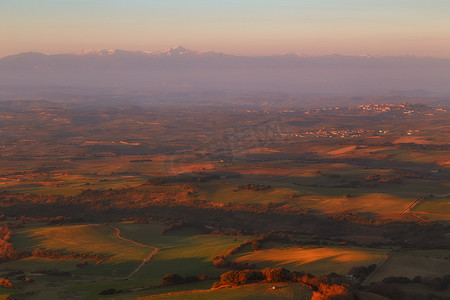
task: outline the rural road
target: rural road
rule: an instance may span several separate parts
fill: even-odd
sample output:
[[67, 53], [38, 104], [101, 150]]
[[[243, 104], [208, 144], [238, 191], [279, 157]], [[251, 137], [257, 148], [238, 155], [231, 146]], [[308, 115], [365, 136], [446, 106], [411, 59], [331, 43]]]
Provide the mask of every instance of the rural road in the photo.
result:
[[121, 233], [120, 229], [112, 225], [109, 225], [116, 230], [116, 235], [118, 238], [133, 244], [154, 249], [141, 263], [140, 265], [127, 276], [122, 278], [124, 279], [128, 279], [130, 278], [136, 273], [158, 253], [160, 249], [156, 247], [143, 244], [126, 238], [121, 235]]
[[376, 265], [375, 271], [374, 269], [361, 284], [363, 286], [368, 286], [370, 282], [385, 264], [391, 259], [392, 255], [392, 251], [391, 251], [386, 254], [386, 259], [385, 259]]
[[415, 200], [412, 204], [402, 211], [402, 213], [407, 213], [411, 211], [417, 204], [421, 202], [422, 199], [419, 199]]

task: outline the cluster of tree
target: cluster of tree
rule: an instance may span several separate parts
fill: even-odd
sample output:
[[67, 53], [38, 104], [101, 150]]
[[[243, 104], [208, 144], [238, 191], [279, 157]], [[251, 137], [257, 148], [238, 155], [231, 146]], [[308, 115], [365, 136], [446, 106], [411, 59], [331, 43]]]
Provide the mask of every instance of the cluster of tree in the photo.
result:
[[260, 241], [256, 240], [252, 241], [252, 246], [251, 246], [253, 251], [258, 251], [262, 249], [262, 243]]
[[11, 281], [5, 278], [0, 278], [0, 286], [3, 287], [7, 287], [5, 288], [12, 287], [13, 287], [13, 285]]
[[210, 235], [227, 236], [240, 236], [249, 235], [249, 231], [245, 230], [240, 231], [232, 229], [221, 230], [217, 229], [219, 230], [214, 230], [209, 233]]
[[[345, 231], [349, 234], [382, 237], [393, 245], [404, 245], [407, 240], [407, 246], [419, 248], [449, 249], [450, 245], [450, 240], [441, 237], [450, 231], [450, 225], [433, 223], [422, 224], [365, 220], [358, 215], [341, 215], [337, 219], [318, 214], [308, 213], [304, 210], [283, 204], [268, 204], [216, 203], [187, 195], [186, 191], [158, 192], [150, 192], [129, 188], [127, 189], [89, 190], [83, 191], [80, 195], [66, 197], [60, 196], [29, 194], [23, 194], [0, 192], [0, 209], [8, 216], [28, 216], [36, 218], [58, 216], [65, 216], [75, 219], [80, 218], [105, 222], [113, 221], [119, 218], [151, 218], [167, 222], [177, 222], [181, 220], [209, 228], [229, 228], [237, 232], [247, 230], [252, 234], [258, 234], [276, 229], [297, 234], [318, 234], [328, 239]], [[382, 228], [375, 227], [378, 223]]]
[[[25, 283], [32, 283], [33, 281], [33, 279], [26, 277], [24, 271], [19, 270], [17, 271], [11, 271], [3, 275], [2, 276], [3, 279], [8, 279], [11, 277], [15, 276], [17, 277], [14, 279], [21, 281]], [[16, 276], [17, 274], [19, 276]]]
[[393, 183], [397, 184], [401, 183], [401, 179], [400, 176], [390, 177], [384, 177], [378, 174], [374, 174], [376, 175], [369, 175], [365, 177], [366, 182], [367, 181], [371, 181], [381, 183]]
[[77, 219], [73, 219], [75, 218], [65, 216], [47, 217], [38, 217], [40, 218], [32, 217], [21, 216], [15, 218], [16, 220], [21, 222], [22, 223], [27, 223], [31, 222], [36, 223], [40, 222], [38, 223], [44, 222], [42, 223], [47, 223], [47, 225], [61, 225], [67, 223], [79, 222], [83, 220], [79, 218]]
[[61, 271], [56, 269], [54, 270], [38, 270], [33, 273], [43, 274], [51, 276], [72, 276], [71, 272], [65, 271]]
[[220, 276], [220, 281], [215, 283], [212, 287], [219, 288], [233, 287], [253, 282], [288, 282], [299, 283], [308, 287], [313, 290], [313, 299], [317, 300], [322, 299], [343, 299], [353, 299], [353, 294], [351, 293], [346, 285], [332, 283], [332, 279], [327, 276], [323, 276], [316, 278], [312, 275], [299, 272], [291, 272], [283, 268], [278, 268], [274, 269], [268, 268], [263, 270], [250, 269], [235, 271], [230, 271], [225, 273]]
[[441, 277], [427, 278], [422, 278], [421, 276], [417, 276], [413, 279], [411, 279], [407, 277], [388, 277], [384, 279], [383, 280], [384, 283], [388, 283], [392, 284], [395, 283], [400, 284], [415, 283], [419, 283], [424, 284], [438, 291], [442, 291], [450, 288], [450, 275], [446, 275]]
[[34, 282], [34, 280], [30, 278], [26, 277], [26, 275], [24, 274], [22, 274], [18, 276], [17, 275], [16, 280], [18, 280], [25, 283], [30, 283]]
[[404, 242], [400, 245], [406, 249], [450, 249], [450, 239], [446, 239], [442, 238], [442, 229], [450, 230], [450, 226], [436, 222], [420, 223], [409, 223], [407, 227], [403, 224], [393, 222], [388, 228], [389, 230], [383, 230], [383, 236], [393, 241], [397, 241], [403, 238]]
[[372, 264], [368, 266], [362, 266], [352, 267], [348, 273], [358, 279], [363, 280], [370, 274], [375, 270], [376, 266], [375, 264]]
[[353, 223], [365, 225], [373, 225], [377, 226], [384, 225], [394, 222], [394, 220], [387, 218], [379, 216], [365, 214], [354, 211], [348, 210], [330, 214], [330, 217], [337, 221]]
[[280, 243], [297, 244], [297, 241], [293, 240], [293, 236], [290, 234], [288, 234], [280, 232], [276, 232], [272, 231], [267, 233], [262, 234], [256, 239], [252, 241], [252, 249], [255, 251], [261, 250], [264, 242], [265, 243], [269, 241], [272, 241]]
[[242, 249], [245, 246], [249, 244], [252, 241], [246, 240], [245, 241], [239, 244], [233, 248], [227, 251], [225, 255], [225, 257], [228, 257], [236, 253]]
[[[264, 243], [271, 241], [281, 243], [297, 244], [301, 241], [293, 240], [293, 235], [280, 232], [276, 232], [272, 231], [267, 233], [262, 234], [256, 239], [249, 241], [247, 240], [233, 248], [229, 250], [223, 255], [218, 255], [213, 258], [213, 263], [215, 267], [220, 268], [228, 268], [236, 270], [251, 269], [255, 269], [257, 265], [238, 261], [228, 261], [225, 259], [241, 250], [245, 246], [251, 244], [251, 248], [255, 251], [261, 250]], [[318, 241], [319, 245], [320, 243], [319, 239]], [[312, 240], [311, 243], [315, 243]]]
[[147, 224], [152, 221], [158, 221], [158, 220], [152, 217], [130, 217], [128, 218], [119, 218], [115, 220], [118, 222], [131, 222], [135, 224]]
[[162, 280], [162, 284], [165, 285], [174, 285], [179, 284], [190, 283], [212, 279], [210, 276], [206, 275], [194, 276], [192, 275], [182, 276], [178, 274], [169, 273], [164, 276]]
[[[104, 190], [94, 190], [88, 189], [83, 191], [77, 196], [68, 196], [68, 197], [49, 195], [44, 196], [35, 194], [0, 194], [0, 207], [7, 211], [10, 216], [25, 211], [35, 215], [57, 214], [61, 212], [70, 213], [67, 217], [78, 218], [88, 212], [93, 212], [97, 217], [103, 212], [107, 213], [111, 218], [111, 211], [116, 210], [120, 210], [123, 218], [123, 210], [136, 210], [148, 212], [156, 207], [174, 208], [175, 207], [192, 207], [204, 210], [205, 209], [227, 211], [237, 211], [254, 212], [259, 214], [273, 212], [280, 213], [304, 214], [308, 212], [304, 209], [285, 206], [280, 206], [272, 204], [262, 205], [264, 204], [226, 203], [216, 203], [205, 200], [199, 200], [191, 196], [185, 191], [148, 192], [129, 188], [130, 189]], [[124, 217], [140, 217], [138, 214]], [[144, 217], [156, 217], [147, 215]]]
[[426, 144], [406, 143], [400, 143], [398, 145], [400, 149], [417, 150], [441, 150], [443, 151], [448, 150], [450, 149], [450, 145], [448, 144]]
[[114, 175], [142, 175], [142, 173], [140, 172], [133, 172], [124, 171], [120, 172], [112, 172], [109, 174]]
[[332, 179], [334, 178], [338, 178], [342, 175], [332, 173], [330, 174], [325, 173], [319, 170], [316, 173], [317, 175], [327, 177]]
[[195, 172], [197, 173], [186, 173], [172, 176], [158, 177], [154, 177], [148, 180], [148, 183], [154, 185], [160, 185], [168, 183], [172, 183], [195, 182], [205, 182], [216, 179], [220, 179], [221, 177], [219, 174], [213, 173]]
[[293, 241], [294, 236], [292, 234], [288, 234], [283, 232], [278, 232], [272, 231], [270, 232], [261, 234], [258, 238], [257, 240], [262, 243], [268, 242], [270, 241], [282, 243], [295, 243], [294, 239]]
[[254, 241], [245, 240], [244, 242], [239, 244], [235, 247], [227, 251], [225, 254], [216, 256], [213, 259], [213, 263], [216, 268], [226, 268], [238, 270], [247, 269], [253, 269], [257, 267], [253, 264], [249, 264], [245, 262], [231, 261], [227, 261], [226, 258], [227, 258], [241, 250], [244, 246], [251, 244]]
[[271, 188], [271, 186], [270, 185], [256, 184], [252, 184], [248, 183], [250, 184], [244, 184], [238, 185], [237, 190], [234, 191], [261, 191], [266, 190]]
[[130, 163], [147, 162], [151, 162], [153, 160], [151, 159], [137, 159], [135, 160], [130, 160]]
[[7, 221], [3, 224], [4, 227], [11, 228], [23, 228], [24, 226], [22, 222], [18, 222], [14, 223]]
[[167, 233], [167, 232], [179, 230], [181, 229], [190, 227], [191, 228], [195, 228], [206, 233], [208, 230], [203, 226], [190, 222], [186, 222], [181, 220], [181, 221], [171, 223], [170, 222], [168, 227], [162, 229], [161, 231], [161, 235], [163, 235]]
[[296, 185], [301, 186], [311, 187], [328, 188], [357, 188], [361, 186], [377, 186], [375, 185], [376, 184], [363, 182], [356, 180], [345, 183], [332, 185], [314, 184], [307, 184], [295, 183]]
[[23, 255], [21, 251], [16, 250], [10, 240], [11, 240], [12, 233], [11, 229], [10, 229], [6, 227], [0, 227], [0, 262], [4, 262], [14, 260], [16, 260], [22, 257]]
[[125, 290], [118, 290], [114, 288], [109, 288], [105, 290], [102, 290], [102, 291], [97, 294], [99, 295], [108, 295], [119, 294], [125, 292]]
[[230, 271], [223, 273], [220, 277], [220, 281], [215, 283], [212, 288], [227, 287], [233, 287], [246, 284], [252, 282], [262, 281], [266, 278], [261, 270], [251, 269], [243, 269], [245, 270], [234, 271]]
[[187, 184], [186, 184], [181, 187], [186, 191], [186, 192], [188, 196], [194, 197], [198, 192], [199, 191], [199, 187], [197, 185]]
[[5, 241], [9, 241], [10, 240], [12, 235], [12, 231], [6, 226], [2, 227], [0, 227], [0, 239]]
[[255, 269], [257, 265], [246, 263], [248, 262], [240, 262], [235, 260], [231, 261], [226, 260], [224, 256], [220, 255], [213, 258], [213, 263], [216, 268], [224, 268], [237, 270], [250, 269]]
[[[312, 240], [297, 240], [294, 242], [298, 245], [307, 245], [318, 246], [323, 245], [325, 246], [330, 244], [329, 242], [318, 239], [314, 239]], [[341, 239], [339, 239], [343, 242], [346, 242]], [[338, 243], [339, 245], [339, 242]]]
[[96, 260], [101, 261], [111, 259], [99, 254], [74, 253], [74, 252], [67, 253], [56, 252], [48, 250], [43, 250], [39, 248], [36, 248], [31, 254], [31, 256], [36, 257], [44, 258], [59, 259], [85, 259]]

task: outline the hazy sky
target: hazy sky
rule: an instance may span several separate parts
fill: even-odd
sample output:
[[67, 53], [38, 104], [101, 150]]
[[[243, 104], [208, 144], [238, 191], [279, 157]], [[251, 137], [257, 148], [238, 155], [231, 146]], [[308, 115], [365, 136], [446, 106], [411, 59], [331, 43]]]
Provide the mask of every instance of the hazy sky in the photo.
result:
[[72, 52], [83, 49], [162, 50], [179, 44], [194, 50], [211, 50], [232, 54], [259, 55], [292, 52], [314, 55], [338, 53], [348, 55], [370, 54], [379, 55], [425, 55], [450, 58], [450, 0], [227, 0], [40, 0], [0, 0], [0, 57], [21, 52], [36, 51], [47, 53]]

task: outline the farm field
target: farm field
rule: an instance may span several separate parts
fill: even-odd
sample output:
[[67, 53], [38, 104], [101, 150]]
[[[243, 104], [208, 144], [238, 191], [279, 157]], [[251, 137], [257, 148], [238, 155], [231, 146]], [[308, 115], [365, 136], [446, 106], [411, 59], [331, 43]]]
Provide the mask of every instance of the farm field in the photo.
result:
[[95, 254], [99, 254], [112, 259], [108, 261], [102, 262], [98, 265], [86, 269], [85, 271], [117, 277], [124, 277], [131, 273], [154, 249], [144, 246], [134, 244], [118, 238], [115, 230], [111, 226], [105, 225], [94, 224], [92, 225], [74, 225], [55, 227], [42, 227], [20, 230], [16, 233], [14, 242], [19, 250], [32, 251], [37, 248], [58, 252], [69, 252]]
[[[400, 213], [408, 207], [414, 202], [415, 198], [406, 196], [396, 196], [397, 192], [390, 194], [389, 192], [383, 193], [374, 189], [323, 188], [306, 186], [297, 186], [287, 181], [277, 180], [270, 181], [266, 180], [254, 180], [248, 180], [262, 184], [271, 185], [270, 189], [262, 191], [236, 191], [237, 187], [236, 182], [228, 182], [208, 183], [203, 185], [199, 185], [200, 189], [199, 195], [200, 199], [208, 199], [215, 202], [230, 202], [251, 204], [254, 203], [259, 203], [263, 204], [274, 203], [286, 204], [290, 206], [323, 212], [336, 212], [344, 210], [353, 210], [361, 212], [390, 213]], [[346, 196], [350, 191], [351, 197]], [[297, 180], [293, 178], [288, 181]], [[295, 197], [290, 196], [295, 193]]]
[[[306, 288], [298, 285], [290, 284], [252, 284], [240, 287], [220, 290], [204, 291], [194, 291], [191, 293], [185, 293], [185, 292], [154, 296], [138, 298], [139, 300], [158, 299], [184, 299], [188, 300], [219, 299], [232, 300], [236, 299], [239, 300], [276, 299], [293, 299], [306, 300], [311, 298], [312, 292]], [[275, 291], [271, 288], [275, 286]]]
[[412, 283], [410, 284], [406, 284], [402, 286], [402, 290], [405, 292], [413, 292], [420, 293], [424, 295], [431, 294], [435, 294], [444, 298], [445, 299], [450, 297], [450, 292], [447, 290], [441, 291], [437, 291], [434, 289], [430, 287], [423, 284], [416, 284]]
[[[84, 295], [82, 299], [96, 299], [98, 293], [109, 287], [131, 289], [125, 296], [121, 295], [121, 299], [130, 299], [143, 287], [159, 286], [164, 275], [173, 272], [191, 275], [203, 275], [216, 276], [221, 273], [213, 267], [212, 258], [226, 251], [241, 242], [248, 237], [237, 237], [215, 236], [199, 234], [198, 230], [188, 228], [161, 235], [161, 230], [166, 227], [163, 223], [154, 222], [147, 224], [120, 223], [104, 224], [84, 224], [56, 226], [46, 226], [30, 223], [23, 228], [15, 230], [13, 242], [18, 250], [31, 251], [37, 248], [47, 251], [66, 253], [74, 252], [78, 253], [99, 254], [109, 259], [104, 261], [92, 261], [84, 259], [56, 259], [29, 257], [17, 261], [0, 264], [0, 273], [6, 273], [16, 271], [24, 271], [27, 276], [33, 279], [33, 283], [23, 285], [23, 292], [21, 297], [34, 299], [23, 294], [39, 290], [40, 286], [54, 285], [51, 298], [55, 299], [69, 295]], [[159, 249], [153, 258], [127, 280], [124, 279], [133, 272], [155, 249]], [[58, 270], [58, 272], [68, 272], [72, 275], [51, 276], [39, 274], [45, 270]], [[39, 296], [43, 299], [50, 296], [47, 292], [39, 291]], [[200, 283], [194, 285], [210, 288], [212, 283]], [[87, 266], [77, 267], [81, 262], [86, 262]], [[120, 238], [116, 229], [120, 229]], [[188, 287], [183, 285], [184, 290]], [[136, 289], [136, 293], [131, 290]]]
[[[261, 106], [254, 110], [203, 104], [195, 111], [179, 105], [142, 107], [62, 105], [45, 103], [37, 110], [26, 101], [16, 103], [0, 103], [0, 220], [0, 295], [11, 295], [11, 299], [146, 299], [311, 299], [313, 289], [324, 295], [329, 293], [357, 294], [375, 300], [383, 299], [386, 277], [428, 278], [423, 284], [395, 282], [395, 289], [408, 293], [445, 296], [450, 288], [449, 274], [450, 224], [450, 169], [448, 164], [450, 128], [448, 111], [435, 107], [412, 104], [382, 104], [338, 108], [307, 109], [294, 105], [288, 110], [280, 106]], [[61, 117], [68, 122], [48, 123]], [[268, 114], [277, 118], [268, 120]]]
[[415, 205], [413, 209], [414, 213], [431, 220], [439, 220], [450, 221], [450, 199], [449, 195], [444, 197], [439, 197], [427, 198], [426, 200], [422, 201], [416, 205]]
[[[246, 157], [238, 158], [232, 165], [218, 165], [212, 160], [205, 160], [200, 164], [191, 163], [194, 172], [233, 172], [239, 174], [240, 178], [230, 179], [226, 178], [197, 183], [197, 198], [202, 200], [223, 203], [264, 204], [273, 203], [325, 213], [351, 210], [381, 214], [400, 213], [410, 206], [420, 195], [447, 193], [450, 182], [428, 178], [419, 179], [406, 177], [398, 183], [387, 183], [377, 184], [363, 179], [374, 175], [395, 178], [398, 174], [382, 166], [382, 161], [375, 160], [374, 165], [369, 168], [347, 163], [327, 163], [319, 161], [312, 162], [289, 160], [268, 160], [254, 164], [248, 162]], [[171, 156], [125, 156], [117, 159], [102, 158], [91, 162], [84, 161], [67, 163], [60, 172], [52, 172], [23, 179], [24, 175], [20, 175], [14, 180], [0, 179], [5, 191], [16, 193], [26, 193], [48, 195], [76, 196], [88, 189], [99, 190], [126, 188], [152, 192], [161, 192], [182, 191], [182, 185], [175, 183], [167, 184], [163, 186], [153, 186], [148, 184], [148, 180], [153, 177], [171, 175], [166, 172], [173, 164]], [[442, 207], [435, 209], [445, 213], [440, 217], [428, 205], [417, 215], [433, 220], [439, 219], [448, 220], [446, 215], [448, 198], [444, 198]], [[244, 183], [263, 184], [272, 188], [260, 191], [236, 191], [238, 185]], [[444, 179], [450, 175], [448, 170], [443, 169], [437, 174]], [[323, 152], [323, 159], [330, 159], [327, 152]], [[204, 163], [213, 163], [206, 170]], [[11, 166], [6, 165], [4, 171], [11, 170]], [[317, 150], [322, 147], [329, 148], [330, 146], [316, 146]], [[342, 160], [351, 159], [352, 155], [347, 158], [338, 158]], [[25, 166], [32, 170], [33, 164]], [[44, 160], [40, 165], [49, 165]], [[136, 170], [136, 165], [143, 169]]]
[[188, 228], [174, 231], [161, 235], [158, 229], [162, 226], [156, 223], [152, 224], [133, 224], [121, 223], [116, 226], [120, 228], [124, 235], [140, 243], [150, 244], [161, 249], [158, 253], [149, 263], [145, 264], [136, 276], [137, 279], [144, 279], [154, 283], [159, 283], [161, 279], [165, 274], [172, 273], [176, 273], [194, 275], [202, 275], [217, 276], [221, 272], [213, 267], [212, 261], [215, 256], [222, 254], [247, 239], [251, 239], [253, 237], [245, 236], [238, 237], [206, 235], [198, 232], [198, 230]]
[[371, 277], [371, 282], [376, 282], [392, 276], [403, 276], [412, 279], [416, 276], [421, 276], [427, 278], [433, 278], [450, 274], [450, 268], [449, 251], [436, 251], [430, 250], [418, 251], [415, 250], [411, 251], [401, 251], [392, 253], [389, 258], [375, 273], [373, 277]]
[[340, 274], [347, 274], [351, 268], [356, 266], [376, 264], [385, 259], [387, 250], [383, 249], [352, 248], [342, 247], [330, 247], [318, 248], [314, 247], [312, 248], [274, 248], [261, 250], [251, 253], [243, 253], [238, 256], [237, 261], [246, 262], [256, 264], [259, 268], [263, 268], [272, 267], [270, 268], [282, 267], [290, 270], [301, 271], [317, 275], [327, 274], [333, 272]]

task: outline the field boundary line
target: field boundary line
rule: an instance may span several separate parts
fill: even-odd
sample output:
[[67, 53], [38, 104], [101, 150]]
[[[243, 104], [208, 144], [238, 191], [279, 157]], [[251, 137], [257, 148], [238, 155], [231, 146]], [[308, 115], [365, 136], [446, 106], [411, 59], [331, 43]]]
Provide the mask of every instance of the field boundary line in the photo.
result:
[[391, 252], [389, 252], [385, 255], [389, 256], [386, 259], [381, 262], [377, 264], [376, 268], [368, 276], [361, 284], [363, 286], [367, 286], [370, 282], [384, 265], [392, 258]]
[[130, 278], [136, 273], [147, 263], [159, 252], [160, 248], [148, 245], [143, 244], [124, 237], [124, 236], [121, 235], [121, 233], [120, 229], [115, 226], [111, 225], [110, 226], [116, 231], [116, 235], [118, 238], [128, 242], [136, 245], [154, 249], [141, 263], [138, 267], [131, 272], [128, 276], [121, 278], [124, 279], [128, 279]]
[[421, 199], [417, 199], [405, 209], [401, 212], [403, 213], [407, 213], [411, 211], [417, 204], [421, 203]]

